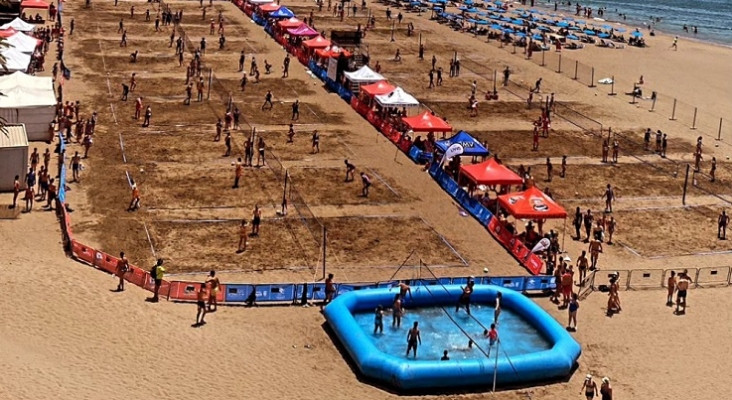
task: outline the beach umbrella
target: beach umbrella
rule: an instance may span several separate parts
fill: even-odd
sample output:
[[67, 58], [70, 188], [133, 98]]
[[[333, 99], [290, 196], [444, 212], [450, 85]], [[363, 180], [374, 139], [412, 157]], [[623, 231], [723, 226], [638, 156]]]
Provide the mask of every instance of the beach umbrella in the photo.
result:
[[490, 26], [491, 29], [502, 30], [502, 28], [499, 24], [495, 24], [495, 23]]
[[567, 39], [574, 40], [579, 40], [580, 38], [575, 35], [571, 34], [570, 34], [566, 36]]
[[531, 37], [535, 40], [543, 40], [543, 39], [542, 35], [538, 34], [535, 34]]
[[631, 33], [631, 36], [637, 38], [639, 38], [643, 36], [643, 34], [639, 31], [635, 31]]
[[505, 33], [507, 33], [512, 34], [516, 32], [512, 29], [508, 28], [504, 28], [503, 31]]
[[520, 38], [527, 37], [525, 36], [527, 35], [522, 32], [516, 32], [515, 35]]
[[565, 28], [568, 27], [569, 27], [569, 23], [565, 21], [561, 21], [557, 23], [556, 26]]
[[476, 21], [476, 24], [479, 25], [488, 25], [488, 21], [484, 20], [480, 20], [480, 19]]
[[511, 23], [516, 25], [523, 26], [524, 22], [523, 20], [518, 19], [515, 19], [511, 20]]
[[498, 7], [499, 5], [499, 7], [503, 5], [503, 2], [502, 1], [498, 1], [498, 0], [494, 2]]
[[474, 4], [473, 0], [466, 0], [462, 3], [469, 6]]
[[487, 17], [488, 15], [488, 13], [483, 11], [480, 11], [476, 14], [480, 16]]
[[505, 17], [501, 17], [500, 20], [506, 22], [511, 22], [512, 20], [511, 18]]
[[600, 38], [609, 38], [610, 36], [610, 35], [606, 33], [603, 33], [596, 35]]
[[571, 26], [567, 29], [574, 31], [580, 31], [581, 29], [577, 26], [573, 26], [575, 25]]
[[621, 32], [626, 32], [626, 29], [621, 27], [617, 27], [619, 28], [615, 28], [615, 31], [619, 32], [623, 33]]
[[593, 36], [596, 34], [594, 31], [586, 29], [586, 30], [583, 31], [584, 33], [588, 35]]
[[602, 25], [602, 28], [606, 30], [610, 30], [614, 28], [613, 27], [609, 25], [605, 24], [606, 25]]
[[546, 32], [550, 32], [551, 30], [551, 29], [545, 26], [540, 26], [539, 25], [538, 30]]

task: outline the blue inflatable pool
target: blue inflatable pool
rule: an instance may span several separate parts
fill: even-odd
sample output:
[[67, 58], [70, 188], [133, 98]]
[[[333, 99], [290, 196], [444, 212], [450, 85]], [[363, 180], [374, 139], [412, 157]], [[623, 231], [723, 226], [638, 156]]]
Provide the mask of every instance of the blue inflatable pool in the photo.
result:
[[[420, 353], [417, 359], [405, 356], [403, 352], [406, 347], [406, 334], [412, 323], [406, 316], [417, 318], [418, 310], [443, 306], [452, 317], [447, 317], [440, 308], [440, 313], [455, 323], [454, 330], [463, 330], [480, 337], [481, 332], [475, 332], [475, 327], [468, 327], [470, 319], [463, 310], [455, 314], [454, 308], [461, 291], [459, 284], [446, 286], [412, 287], [412, 297], [407, 296], [406, 304], [411, 311], [407, 313], [400, 329], [391, 328], [391, 315], [385, 312], [384, 319], [384, 331], [390, 330], [403, 337], [402, 346], [398, 351], [385, 351], [378, 334], [372, 334], [373, 325], [364, 326], [363, 313], [372, 313], [379, 304], [389, 309], [399, 289], [393, 288], [358, 290], [342, 294], [326, 307], [324, 313], [328, 323], [362, 374], [396, 388], [407, 390], [434, 388], [454, 388], [472, 386], [492, 386], [496, 360], [493, 352], [490, 358], [480, 351], [470, 348], [471, 356], [453, 355], [449, 361], [441, 361], [432, 354]], [[580, 346], [562, 326], [531, 300], [518, 292], [491, 285], [476, 285], [472, 296], [473, 320], [484, 318], [478, 324], [489, 326], [492, 318], [485, 316], [489, 309], [492, 317], [492, 306], [499, 291], [503, 294], [502, 307], [505, 312], [521, 318], [523, 325], [530, 326], [540, 338], [544, 346], [525, 348], [521, 351], [498, 350], [496, 380], [499, 385], [514, 384], [523, 384], [560, 378], [570, 374], [581, 352]], [[502, 317], [499, 321], [499, 336], [502, 343], [527, 340], [512, 334], [507, 325], [511, 320]], [[425, 330], [432, 329], [428, 321], [421, 321], [423, 347], [427, 348]], [[476, 339], [483, 349], [488, 349], [487, 339]], [[435, 337], [446, 338], [448, 333], [441, 333]], [[483, 307], [483, 313], [478, 312]]]

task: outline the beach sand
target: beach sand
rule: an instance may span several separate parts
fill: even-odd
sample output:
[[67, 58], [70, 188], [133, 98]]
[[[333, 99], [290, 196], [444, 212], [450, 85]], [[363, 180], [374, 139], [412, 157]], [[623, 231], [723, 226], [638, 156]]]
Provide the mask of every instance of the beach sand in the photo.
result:
[[[111, 293], [117, 282], [110, 276], [68, 259], [61, 249], [61, 236], [51, 212], [34, 212], [13, 220], [0, 220], [0, 281], [6, 294], [4, 321], [0, 326], [0, 366], [5, 372], [0, 378], [0, 398], [18, 399], [181, 398], [254, 397], [305, 398], [324, 395], [346, 399], [382, 399], [402, 397], [358, 380], [345, 357], [335, 347], [316, 308], [284, 307], [222, 307], [203, 328], [193, 329], [194, 305], [144, 302], [147, 293], [131, 286], [124, 294]], [[730, 299], [725, 288], [691, 290], [689, 313], [678, 317], [663, 305], [665, 293], [659, 290], [622, 292], [624, 312], [611, 318], [604, 317], [605, 294], [593, 293], [581, 305], [577, 338], [584, 348], [577, 371], [565, 382], [501, 392], [498, 396], [508, 399], [577, 399], [585, 373], [612, 377], [616, 398], [678, 399], [678, 381], [695, 382], [693, 389], [684, 388], [684, 395], [695, 400], [724, 397], [732, 391], [723, 385], [727, 364]], [[668, 121], [669, 115], [628, 104], [627, 96], [607, 96], [608, 87], [589, 88], [510, 52], [409, 13], [394, 44], [389, 43], [382, 5], [373, 4], [381, 29], [367, 35], [373, 61], [380, 60], [386, 76], [426, 103], [442, 104], [455, 128], [486, 132], [506, 129], [528, 131], [534, 110], [520, 115], [500, 114], [500, 109], [520, 101], [501, 89], [502, 102], [480, 104], [496, 110], [494, 118], [470, 120], [457, 104], [466, 100], [471, 80], [477, 79], [481, 92], [493, 86], [488, 71], [510, 65], [516, 82], [532, 83], [539, 77], [544, 77], [543, 94], [554, 91], [559, 101], [573, 103], [606, 127], [637, 132], [645, 127], [665, 130], [684, 149], [703, 133], [706, 151], [723, 159], [730, 147], [723, 141], [713, 148], [714, 131], [690, 130], [688, 110], [679, 121]], [[97, 27], [81, 4], [68, 3], [67, 18], [76, 18], [77, 30], [67, 45], [75, 78], [68, 82], [66, 95], [103, 108], [101, 132], [81, 181], [69, 194], [75, 233], [87, 244], [113, 253], [130, 248], [136, 263], [145, 269], [153, 258], [140, 223], [163, 218], [211, 218], [224, 216], [228, 211], [170, 210], [129, 216], [122, 211], [129, 195], [121, 163], [119, 150], [116, 134], [141, 135], [127, 120], [115, 127], [108, 105], [130, 70], [123, 49], [103, 64], [97, 57], [89, 66], [80, 55], [102, 46], [98, 40], [110, 36]], [[292, 101], [299, 93], [331, 128], [348, 129], [350, 137], [332, 142], [339, 150], [328, 156], [327, 167], [340, 167], [341, 156], [357, 155], [356, 161], [394, 184], [401, 196], [397, 200], [384, 190], [386, 204], [361, 204], [352, 197], [348, 206], [314, 205], [314, 212], [326, 219], [356, 215], [422, 217], [469, 262], [469, 266], [445, 266], [438, 269], [440, 275], [478, 275], [486, 265], [492, 274], [526, 274], [472, 218], [460, 218], [456, 206], [419, 167], [412, 165], [343, 102], [324, 92], [293, 58], [291, 77], [307, 84], [293, 93], [282, 91], [282, 101]], [[727, 201], [693, 188], [687, 203], [705, 207], [702, 219], [664, 218], [669, 213], [680, 213], [678, 193], [649, 180], [649, 190], [662, 197], [657, 198], [622, 192], [616, 207], [628, 215], [645, 207], [645, 213], [619, 222], [618, 246], [608, 246], [600, 259], [604, 269], [652, 269], [730, 265], [729, 246], [698, 238], [697, 222], [705, 224], [704, 235], [712, 235], [710, 217]], [[596, 79], [614, 75], [622, 93], [643, 73], [648, 86], [719, 116], [729, 107], [727, 70], [732, 53], [728, 48], [682, 40], [679, 52], [668, 51], [669, 37], [646, 38], [650, 48], [616, 50], [589, 48], [566, 54], [582, 62], [603, 66]], [[426, 90], [427, 61], [416, 64], [416, 37], [407, 39], [403, 31], [411, 20], [427, 42], [427, 59], [435, 48], [443, 66], [454, 49], [460, 51], [466, 73], [439, 90]], [[331, 258], [338, 281], [387, 280], [411, 248], [406, 245], [374, 256], [369, 268], [355, 266], [352, 254]], [[244, 46], [273, 61], [277, 72], [283, 51], [245, 16], [229, 3], [218, 3]], [[295, 281], [315, 278], [314, 263], [302, 268], [294, 261], [285, 269], [254, 268], [244, 272], [219, 273], [223, 281], [252, 282]], [[566, 206], [598, 207], [603, 181], [595, 179], [578, 199], [572, 192], [559, 201]], [[113, 6], [100, 4], [94, 17], [99, 25], [111, 30], [133, 3], [121, 1], [116, 15], [104, 13]], [[620, 169], [626, 171], [638, 163], [667, 167], [672, 162], [647, 155], [621, 158]], [[574, 146], [570, 167], [596, 164], [597, 154], [586, 150], [591, 144]], [[173, 60], [155, 60], [145, 64], [152, 79], [166, 76]], [[677, 240], [694, 242], [660, 258], [649, 258], [662, 247], [674, 248]], [[480, 399], [495, 397], [486, 393], [461, 393], [427, 397]], [[566, 315], [542, 297], [535, 300], [564, 323]], [[208, 31], [194, 11], [186, 12], [196, 33]], [[273, 217], [280, 192], [270, 193], [265, 217]], [[519, 154], [507, 163], [541, 164], [542, 160]], [[408, 61], [398, 65], [388, 61], [397, 46]], [[567, 248], [573, 259], [585, 245], [567, 239]], [[128, 117], [133, 104], [115, 104], [116, 116]], [[681, 167], [692, 158], [680, 150], [670, 156]], [[314, 7], [308, 2], [286, 2], [301, 14]], [[313, 165], [303, 154], [288, 162], [287, 166]], [[216, 74], [233, 83], [239, 75], [233, 68]], [[99, 71], [112, 70], [110, 96]], [[213, 57], [217, 62], [235, 64], [235, 53]], [[557, 118], [555, 130], [578, 131], [570, 124]], [[244, 99], [258, 107], [263, 87]], [[250, 213], [251, 203], [235, 208], [236, 217]], [[159, 88], [182, 101], [182, 89], [177, 92], [167, 87]], [[613, 184], [641, 177], [625, 172]], [[135, 30], [132, 41], [154, 34]], [[132, 161], [135, 176], [146, 161]], [[434, 263], [456, 264], [454, 255]], [[257, 114], [257, 124], [276, 123]], [[316, 25], [336, 24], [317, 16]], [[635, 234], [645, 223], [652, 233]], [[189, 112], [183, 117], [196, 123], [197, 115]], [[180, 174], [191, 174], [194, 169], [183, 165]], [[211, 130], [211, 114], [201, 124]], [[10, 203], [8, 194], [1, 195], [2, 204]], [[282, 127], [267, 125], [264, 129], [281, 131]], [[156, 49], [166, 41], [161, 33]], [[186, 279], [201, 279], [200, 275], [186, 275]], [[137, 2], [138, 14], [146, 5]], [[590, 196], [597, 186], [597, 200]], [[175, 71], [176, 86], [181, 72]], [[193, 4], [179, 5], [193, 10]]]

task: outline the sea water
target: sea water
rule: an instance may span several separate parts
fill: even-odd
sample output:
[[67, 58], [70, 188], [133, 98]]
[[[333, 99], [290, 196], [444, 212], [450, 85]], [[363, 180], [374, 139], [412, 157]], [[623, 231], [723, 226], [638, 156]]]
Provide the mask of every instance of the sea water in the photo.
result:
[[[598, 17], [597, 10], [602, 7], [607, 9], [602, 19], [624, 23], [632, 27], [649, 27], [652, 18], [660, 18], [661, 22], [655, 22], [654, 29], [672, 35], [694, 38], [726, 45], [732, 45], [732, 24], [730, 20], [732, 13], [732, 1], [726, 0], [579, 0], [580, 6], [593, 8], [593, 17]], [[572, 1], [572, 7], [566, 7], [566, 0], [564, 5], [560, 3], [558, 11], [567, 16], [574, 16], [576, 1]], [[541, 4], [553, 10], [554, 1], [537, 1], [536, 5]], [[698, 26], [698, 34], [693, 34], [692, 26]], [[688, 33], [682, 30], [684, 24], [690, 29]], [[627, 19], [623, 20], [621, 14], [627, 15]], [[580, 15], [581, 20], [587, 20]]]
[[[422, 344], [418, 349], [417, 357], [421, 360], [440, 360], [444, 350], [448, 350], [450, 360], [486, 358], [485, 354], [474, 345], [472, 350], [468, 348], [469, 337], [474, 339], [483, 350], [489, 352], [489, 339], [483, 336], [484, 327], [489, 329], [494, 317], [494, 308], [487, 305], [471, 304], [472, 319], [463, 309], [456, 313], [454, 306], [445, 308], [435, 307], [408, 309], [402, 319], [400, 328], [393, 328], [391, 312], [384, 311], [384, 327], [383, 334], [374, 334], [374, 312], [358, 313], [354, 315], [355, 320], [379, 350], [388, 354], [399, 357], [405, 357], [407, 345], [407, 334], [414, 322], [418, 320]], [[550, 344], [539, 331], [518, 315], [504, 308], [500, 315], [497, 329], [500, 341], [497, 357], [501, 358], [546, 350], [550, 348]], [[496, 348], [492, 347], [491, 358], [495, 355]]]

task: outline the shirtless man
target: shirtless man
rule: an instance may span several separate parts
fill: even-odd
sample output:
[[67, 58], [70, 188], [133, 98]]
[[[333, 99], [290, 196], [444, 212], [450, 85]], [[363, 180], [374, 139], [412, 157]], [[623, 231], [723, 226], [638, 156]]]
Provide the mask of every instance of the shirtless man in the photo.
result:
[[246, 250], [247, 242], [248, 231], [247, 228], [247, 220], [243, 219], [240, 226], [239, 235], [240, 238], [237, 253], [242, 253]]
[[565, 155], [563, 155], [561, 163], [561, 167], [560, 176], [561, 178], [565, 178], [566, 176], [567, 160], [567, 156]]
[[579, 271], [579, 284], [580, 286], [584, 285], [584, 281], [586, 277], [586, 273], [588, 268], [588, 260], [584, 249], [581, 254], [578, 258], [576, 264]]
[[613, 142], [612, 151], [612, 161], [613, 163], [617, 163], [618, 162], [619, 150], [619, 143], [616, 138]]
[[200, 326], [206, 324], [204, 320], [206, 313], [206, 301], [207, 297], [206, 288], [206, 283], [201, 284], [198, 292], [197, 293], [197, 309], [196, 326]]
[[411, 288], [408, 284], [404, 282], [400, 282], [399, 285], [400, 294], [399, 292], [400, 297], [402, 300], [406, 300], [406, 295], [409, 294], [410, 299], [412, 299], [412, 295]]
[[116, 291], [119, 292], [124, 291], [124, 275], [131, 270], [130, 269], [129, 263], [126, 257], [124, 252], [120, 252], [120, 257], [118, 261], [116, 266], [116, 270], [115, 275], [119, 278], [119, 282]]
[[362, 197], [368, 197], [369, 193], [369, 189], [372, 183], [370, 178], [365, 172], [361, 172], [360, 177], [361, 175], [362, 183]]
[[608, 139], [604, 139], [602, 145], [602, 163], [607, 163], [608, 161], [609, 147]]
[[215, 271], [211, 269], [209, 276], [206, 281], [210, 288], [209, 290], [208, 303], [208, 312], [213, 312], [217, 311], [217, 295], [219, 291], [220, 287], [220, 283], [219, 278], [215, 276]]
[[609, 218], [611, 219], [607, 222], [608, 242], [609, 245], [613, 245], [612, 238], [615, 231], [617, 227], [617, 223], [613, 216]]
[[601, 198], [605, 199], [605, 212], [609, 212], [612, 213], [612, 204], [615, 198], [614, 192], [610, 184], [607, 184], [605, 192]]
[[588, 374], [585, 380], [581, 389], [580, 393], [584, 393], [586, 397], [586, 400], [592, 400], [598, 393], [598, 389], [596, 384], [593, 380], [591, 374]]
[[551, 162], [550, 157], [547, 157], [546, 160], [547, 181], [547, 182], [551, 182], [552, 181], [553, 171], [553, 165]]
[[455, 309], [455, 312], [458, 312], [462, 305], [464, 306], [468, 315], [471, 315], [470, 308], [470, 298], [472, 294], [474, 285], [474, 281], [470, 280], [465, 287], [462, 287], [462, 291]]
[[675, 271], [671, 271], [671, 273], [667, 281], [667, 300], [666, 305], [670, 307], [671, 306], [673, 305], [673, 295], [676, 290], [676, 273]]
[[392, 323], [392, 327], [399, 328], [401, 323], [401, 319], [403, 311], [401, 298], [399, 294], [396, 294], [394, 300], [392, 307], [392, 317], [393, 315]]
[[252, 236], [258, 236], [259, 234], [259, 230], [261, 222], [261, 209], [259, 209], [258, 204], [255, 204], [255, 207], [253, 211], [252, 228]]
[[592, 238], [589, 243], [590, 259], [591, 263], [590, 265], [590, 269], [593, 270], [597, 269], [597, 263], [599, 255], [603, 250], [602, 244], [599, 240]]
[[345, 182], [348, 182], [353, 181], [354, 177], [355, 165], [351, 164], [347, 159], [344, 161], [346, 168], [346, 175]]
[[583, 217], [583, 221], [587, 237], [586, 236], [585, 242], [588, 242], [591, 236], [592, 225], [594, 218], [592, 214], [590, 209], [588, 209], [586, 213]]
[[416, 359], [417, 350], [418, 344], [421, 345], [421, 339], [420, 332], [418, 328], [418, 323], [419, 322], [415, 321], [412, 328], [408, 331], [407, 338], [407, 342], [408, 344], [406, 354], [407, 357], [411, 349], [413, 351], [413, 357]]
[[[688, 275], [686, 269], [683, 272], [679, 274], [679, 278], [677, 284], [677, 290], [676, 313], [681, 314], [685, 313], [687, 303], [686, 300], [687, 296], [687, 292], [690, 286], [691, 279]], [[683, 305], [683, 309], [679, 308]]]
[[318, 130], [314, 130], [312, 136], [312, 154], [320, 153], [318, 152], [320, 151], [319, 146], [320, 136]]

